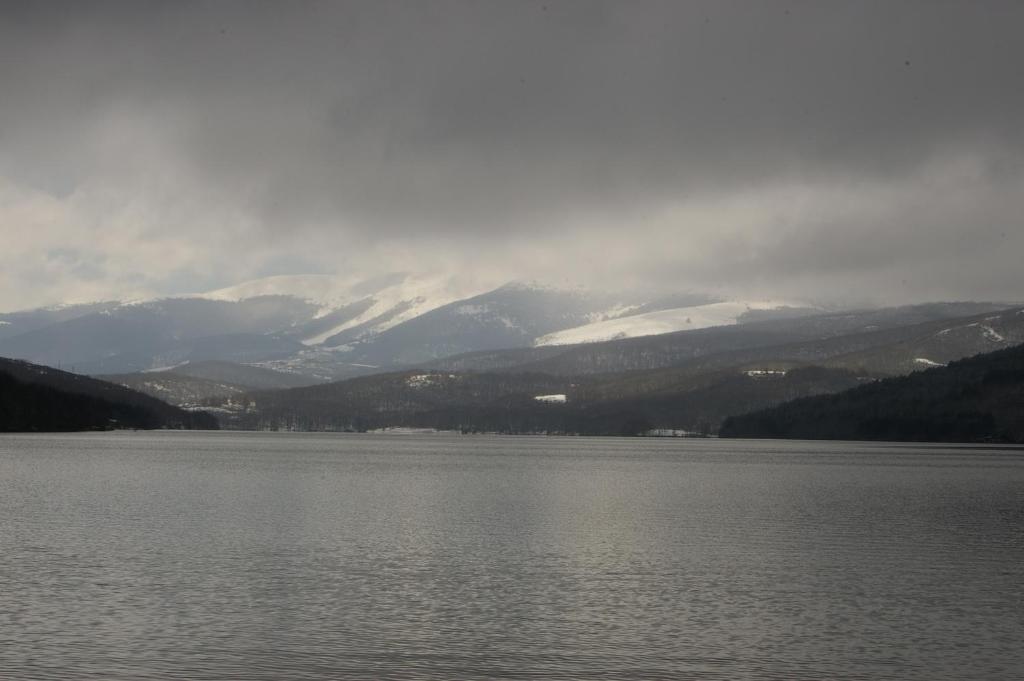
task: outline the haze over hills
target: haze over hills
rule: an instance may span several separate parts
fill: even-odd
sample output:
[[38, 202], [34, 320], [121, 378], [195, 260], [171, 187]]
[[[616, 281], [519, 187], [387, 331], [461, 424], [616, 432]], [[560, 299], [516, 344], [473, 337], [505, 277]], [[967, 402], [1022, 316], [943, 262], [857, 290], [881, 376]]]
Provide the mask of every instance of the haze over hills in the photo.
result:
[[[484, 370], [535, 365], [532, 370], [572, 373], [652, 368], [711, 351], [811, 340], [833, 335], [997, 311], [1009, 305], [988, 303], [947, 303], [825, 314], [819, 309], [781, 301], [722, 301], [706, 294], [639, 291], [605, 292], [581, 288], [515, 283], [489, 289], [451, 276], [390, 274], [364, 281], [323, 275], [272, 277], [194, 296], [122, 303], [101, 303], [0, 314], [0, 355], [92, 374], [122, 374], [213, 361], [253, 365], [323, 381], [432, 363], [441, 368]], [[621, 351], [635, 360], [612, 362], [608, 353]], [[666, 345], [660, 339], [686, 338], [682, 346]], [[605, 341], [626, 339], [627, 345], [606, 345]], [[942, 349], [926, 349], [944, 362]]]
[[[653, 430], [714, 432], [726, 418], [794, 398], [839, 391], [865, 382], [944, 364], [963, 357], [1024, 342], [1024, 307], [984, 302], [933, 303], [878, 309], [826, 311], [790, 302], [722, 301], [704, 294], [627, 291], [617, 293], [517, 282], [485, 290], [452, 277], [394, 274], [361, 281], [320, 275], [273, 277], [190, 297], [54, 308], [0, 315], [0, 354], [95, 375], [183, 407], [214, 409], [226, 427], [329, 429], [406, 426], [502, 431], [499, 406], [518, 415], [515, 428], [544, 432], [619, 433], [648, 424]], [[557, 407], [533, 398], [548, 394], [567, 396]]]
[[312, 387], [281, 391], [258, 391], [204, 403], [216, 409], [226, 427], [314, 430], [356, 430], [399, 426], [513, 432], [616, 434], [648, 430], [714, 433], [726, 418], [804, 396], [833, 393], [889, 376], [903, 374], [976, 353], [1024, 342], [1024, 307], [993, 311], [989, 304], [934, 304], [899, 308], [774, 320], [575, 346], [547, 346], [478, 353], [446, 359], [416, 371], [381, 374]]
[[[0, 354], [54, 366], [74, 366], [79, 373], [119, 374], [214, 360], [258, 365], [320, 379], [337, 378], [411, 365], [460, 353], [532, 345], [557, 332], [577, 333], [591, 325], [617, 319], [626, 336], [692, 327], [695, 311], [682, 315], [675, 326], [667, 322], [652, 330], [649, 314], [674, 310], [690, 310], [716, 301], [704, 294], [662, 294], [634, 290], [613, 294], [582, 289], [515, 283], [488, 289], [453, 277], [394, 274], [367, 280], [352, 280], [322, 275], [274, 277], [194, 296], [125, 303], [108, 303], [0, 314]], [[735, 323], [750, 306], [738, 302], [715, 318], [715, 323]]]
[[176, 405], [187, 407], [195, 407], [210, 400], [254, 391], [291, 388], [317, 384], [320, 380], [306, 375], [280, 372], [256, 366], [220, 361], [186, 362], [171, 368], [135, 373], [100, 375], [98, 378], [147, 394]]

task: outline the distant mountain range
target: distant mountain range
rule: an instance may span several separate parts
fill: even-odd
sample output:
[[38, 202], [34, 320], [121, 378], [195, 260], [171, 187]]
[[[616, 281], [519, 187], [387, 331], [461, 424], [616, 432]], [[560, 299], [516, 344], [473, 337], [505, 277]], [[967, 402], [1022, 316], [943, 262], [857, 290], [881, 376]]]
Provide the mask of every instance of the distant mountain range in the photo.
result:
[[562, 346], [548, 346], [468, 353], [429, 363], [433, 369], [463, 371], [515, 371], [578, 375], [687, 366], [700, 371], [752, 363], [778, 361], [802, 363], [818, 363], [885, 374], [903, 373], [959, 358], [1024, 342], [1024, 308], [985, 303], [934, 303], [929, 304], [828, 314], [809, 314], [796, 318], [766, 319], [731, 325], [604, 342]]
[[216, 410], [226, 427], [309, 430], [358, 430], [398, 426], [476, 431], [617, 434], [653, 431], [715, 434], [727, 418], [806, 396], [835, 393], [892, 376], [920, 370], [983, 350], [1024, 342], [1024, 307], [950, 318], [946, 315], [985, 309], [979, 305], [941, 304], [836, 315], [820, 315], [781, 322], [777, 320], [569, 347], [541, 347], [457, 356], [411, 371], [386, 373], [291, 390], [242, 393], [206, 405]]
[[880, 379], [942, 366], [965, 357], [1024, 343], [1024, 307], [1002, 303], [960, 302], [832, 312], [791, 304], [719, 300], [701, 294], [655, 295], [629, 291], [617, 294], [517, 283], [481, 290], [452, 278], [388, 275], [361, 282], [326, 276], [274, 277], [191, 297], [124, 303], [105, 302], [0, 315], [0, 354], [93, 375], [189, 409], [211, 409], [225, 427], [341, 430], [405, 426], [522, 432], [617, 433], [641, 429], [715, 433], [726, 419], [804, 396], [833, 393]]
[[[450, 277], [428, 277], [397, 274], [359, 282], [327, 276], [273, 277], [195, 296], [124, 303], [110, 302], [0, 314], [0, 354], [88, 374], [123, 374], [214, 360], [255, 365], [318, 379], [334, 379], [411, 366], [460, 353], [640, 335], [738, 322], [749, 310], [768, 308], [768, 303], [723, 303], [702, 294], [657, 295], [638, 292], [612, 294], [518, 283], [483, 290]], [[614, 319], [614, 328], [601, 327]]]

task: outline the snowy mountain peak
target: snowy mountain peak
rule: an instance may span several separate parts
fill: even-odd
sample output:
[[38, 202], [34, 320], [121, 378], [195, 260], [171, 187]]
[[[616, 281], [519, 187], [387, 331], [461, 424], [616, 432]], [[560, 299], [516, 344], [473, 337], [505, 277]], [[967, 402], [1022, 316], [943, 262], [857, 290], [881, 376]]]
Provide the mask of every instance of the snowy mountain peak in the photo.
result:
[[514, 280], [506, 283], [498, 289], [504, 291], [537, 292], [571, 294], [584, 294], [589, 293], [589, 289], [582, 284], [565, 282], [561, 283], [556, 283], [533, 279], [529, 280]]
[[119, 373], [169, 367], [189, 361], [224, 360], [321, 377], [340, 377], [388, 367], [411, 366], [466, 352], [598, 341], [736, 323], [748, 310], [769, 308], [768, 303], [722, 303], [706, 295], [687, 292], [601, 291], [566, 282], [518, 281], [490, 283], [459, 274], [389, 272], [371, 277], [318, 274], [272, 276], [194, 295], [5, 315], [0, 315], [0, 348], [10, 355], [38, 361], [74, 363], [94, 372]]
[[406, 273], [395, 272], [368, 278], [324, 274], [271, 276], [200, 294], [196, 297], [216, 300], [237, 301], [260, 296], [278, 295], [289, 296], [308, 301], [320, 306], [322, 315], [347, 304], [367, 298], [372, 298], [396, 302], [438, 298], [444, 300], [441, 304], [487, 291], [489, 287], [456, 276]]
[[361, 283], [360, 279], [335, 275], [279, 275], [248, 281], [232, 286], [200, 294], [194, 297], [234, 302], [259, 296], [284, 295], [306, 300], [325, 307], [342, 304], [351, 300], [353, 290]]

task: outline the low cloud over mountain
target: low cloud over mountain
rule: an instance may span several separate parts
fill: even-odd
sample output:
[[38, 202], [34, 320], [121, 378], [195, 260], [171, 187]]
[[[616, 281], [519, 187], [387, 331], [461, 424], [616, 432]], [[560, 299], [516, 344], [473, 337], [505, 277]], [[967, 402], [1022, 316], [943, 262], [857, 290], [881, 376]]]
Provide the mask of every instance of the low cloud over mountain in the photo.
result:
[[1024, 6], [1015, 2], [956, 3], [716, 2], [319, 3], [25, 3], [4, 8], [0, 30], [0, 309], [198, 292], [274, 274], [372, 275], [381, 271], [438, 271], [479, 277], [484, 289], [515, 278], [608, 282], [710, 292], [725, 298], [874, 302], [1019, 298], [1019, 253], [1024, 252], [1024, 89], [1019, 87]]

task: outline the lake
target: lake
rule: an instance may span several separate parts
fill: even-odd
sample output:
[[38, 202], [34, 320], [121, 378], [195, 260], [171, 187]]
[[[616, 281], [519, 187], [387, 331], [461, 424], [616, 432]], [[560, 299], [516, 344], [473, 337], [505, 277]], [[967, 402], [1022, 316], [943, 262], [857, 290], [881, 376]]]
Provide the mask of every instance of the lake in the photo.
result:
[[0, 677], [7, 679], [485, 679], [1010, 679], [1024, 676], [1024, 451], [1014, 448], [813, 442], [417, 435], [122, 432], [89, 434], [0, 436]]

